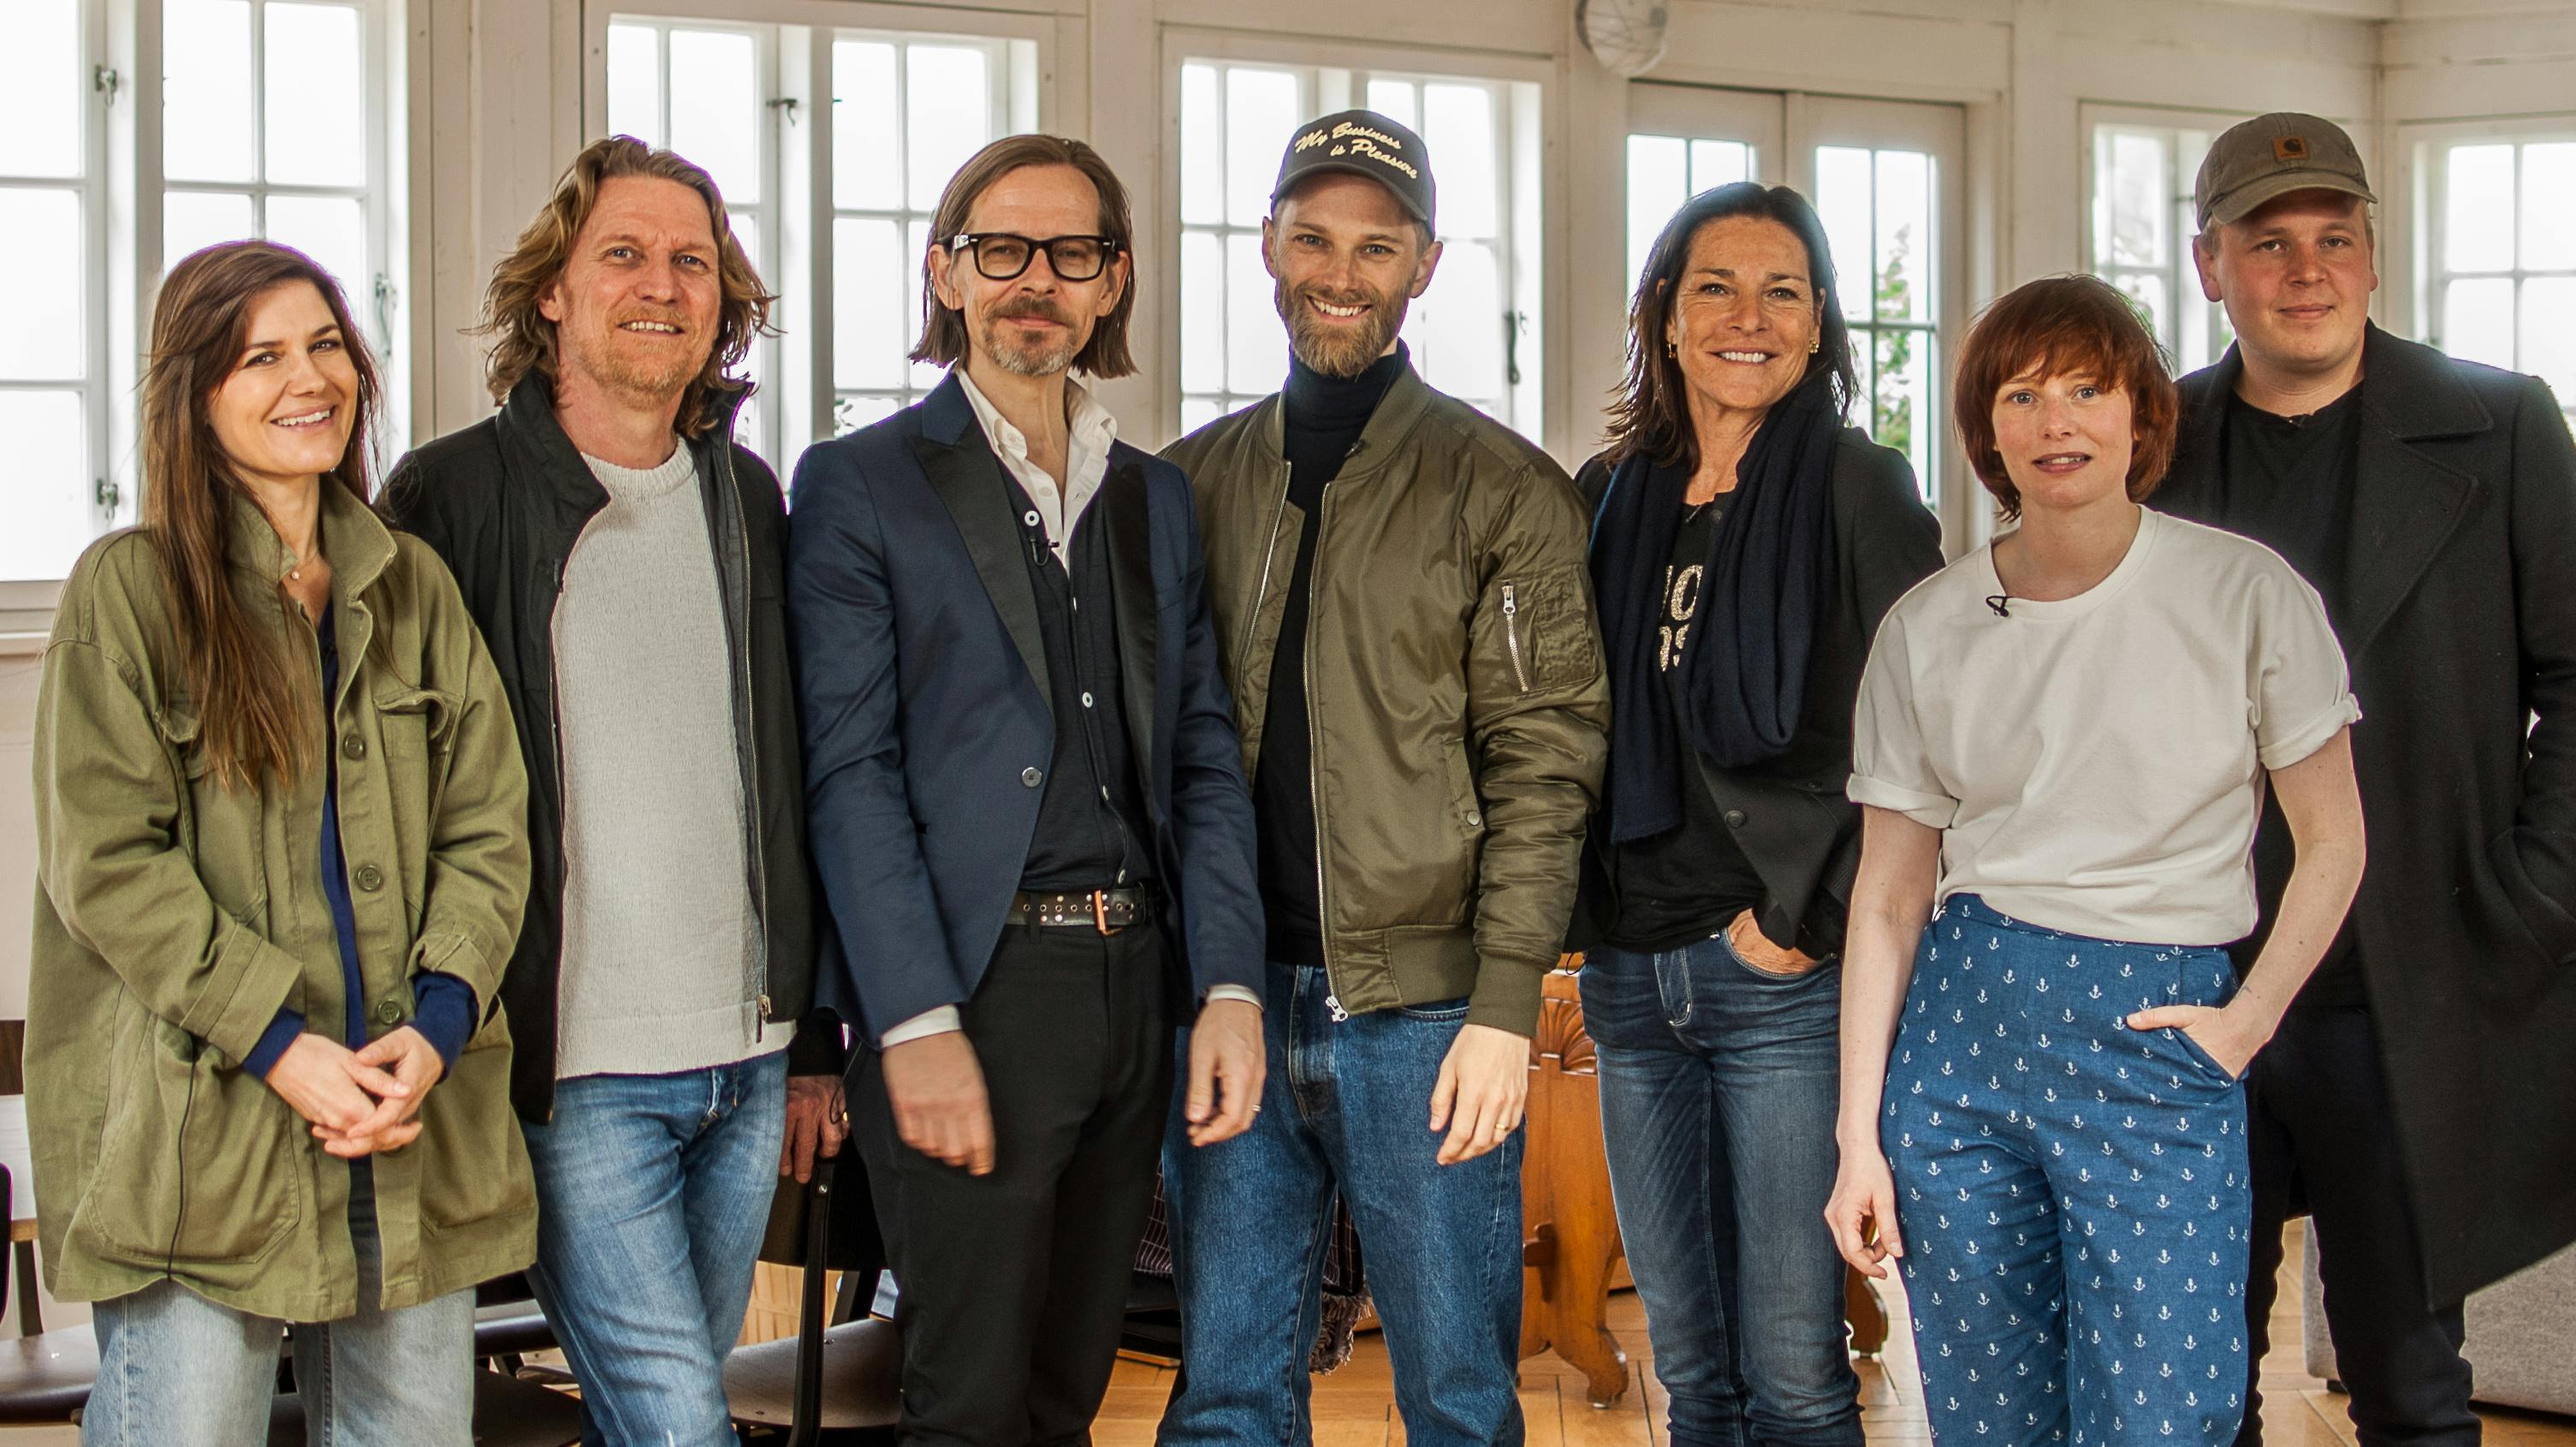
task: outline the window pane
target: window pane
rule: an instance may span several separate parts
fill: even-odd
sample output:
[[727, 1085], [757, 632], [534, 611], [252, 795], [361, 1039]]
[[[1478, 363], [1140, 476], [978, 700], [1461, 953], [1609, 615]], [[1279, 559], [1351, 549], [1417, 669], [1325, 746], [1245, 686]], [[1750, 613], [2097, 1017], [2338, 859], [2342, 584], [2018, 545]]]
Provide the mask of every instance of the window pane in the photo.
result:
[[2441, 348], [2453, 356], [2506, 368], [2514, 368], [2514, 285], [2510, 278], [2453, 279], [2445, 288]]
[[670, 148], [710, 172], [729, 204], [756, 205], [762, 197], [758, 130], [764, 111], [753, 38], [739, 33], [676, 29], [669, 32]]
[[[0, 326], [0, 377], [27, 380], [77, 380], [85, 374], [88, 328], [85, 303], [84, 230], [79, 193], [68, 189], [0, 188], [0, 254], [10, 275], [47, 280], [17, 288], [7, 326]], [[86, 456], [85, 439], [77, 451]]]
[[1703, 140], [1690, 142], [1691, 167], [1689, 189], [1694, 194], [1720, 186], [1742, 182], [1751, 178], [1752, 170], [1751, 148], [1742, 142]]
[[367, 184], [365, 104], [361, 80], [366, 68], [358, 12], [345, 6], [270, 1], [264, 8], [264, 38], [266, 179], [277, 183], [357, 187]]
[[1497, 411], [1505, 394], [1502, 290], [1494, 247], [1482, 243], [1452, 242], [1446, 247], [1434, 286], [1415, 302], [1405, 332], [1419, 351], [1424, 378], [1438, 389]]
[[1876, 152], [1877, 201], [1875, 219], [1875, 306], [1879, 317], [1918, 322], [1932, 321], [1935, 281], [1933, 274], [1931, 196], [1933, 160], [1926, 154], [1903, 151]]
[[1876, 336], [1870, 431], [1875, 441], [1906, 454], [1928, 501], [1932, 483], [1931, 448], [1939, 432], [1939, 420], [1932, 408], [1929, 387], [1932, 339], [1928, 333], [1890, 328]]
[[1878, 333], [1873, 329], [1854, 328], [1851, 336], [1858, 400], [1853, 409], [1855, 417], [1874, 414], [1877, 339]]
[[2513, 266], [2514, 148], [2508, 145], [2454, 146], [2447, 153], [2444, 229], [2444, 268], [2451, 271], [2506, 270]]
[[1412, 128], [1421, 129], [1416, 103], [1417, 88], [1414, 83], [1402, 80], [1372, 79], [1367, 86], [1366, 107]]
[[1294, 129], [1301, 121], [1298, 79], [1292, 72], [1234, 67], [1226, 72], [1226, 121], [1227, 222], [1242, 226], [1256, 226], [1269, 214], [1269, 194]]
[[893, 221], [843, 218], [834, 221], [834, 309], [832, 374], [836, 389], [900, 389], [903, 385], [904, 357], [909, 348], [900, 305], [904, 292], [900, 272], [904, 265], [898, 224]]
[[661, 107], [661, 80], [657, 33], [649, 26], [613, 25], [609, 28], [607, 52], [608, 126], [611, 133], [628, 135], [655, 147], [662, 144]]
[[1218, 79], [1215, 67], [1202, 63], [1185, 64], [1182, 77], [1181, 190], [1182, 219], [1186, 225], [1220, 224], [1224, 218], [1224, 159], [1218, 140], [1223, 117], [1218, 96]]
[[1193, 432], [1224, 415], [1224, 408], [1220, 400], [1211, 397], [1187, 397], [1183, 400], [1181, 425], [1184, 436]]
[[1228, 274], [1226, 293], [1227, 375], [1228, 391], [1261, 395], [1278, 388], [1286, 369], [1285, 332], [1275, 310], [1273, 282], [1264, 268], [1258, 234], [1236, 234], [1226, 237]]
[[836, 41], [833, 54], [834, 202], [841, 207], [892, 210], [903, 206], [897, 121], [896, 47], [888, 42]]
[[10, 521], [0, 532], [0, 580], [60, 579], [96, 533], [93, 505], [94, 482], [88, 462], [89, 439], [81, 395], [73, 391], [0, 391], [0, 426], [13, 440], [11, 465], [0, 488], [0, 509]]
[[833, 434], [842, 436], [893, 415], [903, 404], [899, 399], [891, 396], [874, 395], [870, 396], [842, 396], [835, 400]]
[[2165, 276], [2151, 273], [2118, 273], [2109, 279], [2132, 299], [2142, 316], [2147, 320], [2152, 335], [2164, 346], [2170, 347], [2174, 329]]
[[1490, 237], [1498, 235], [1498, 158], [1492, 94], [1483, 87], [1448, 84], [1424, 85], [1425, 145], [1437, 156], [1437, 223], [1443, 236]]
[[755, 273], [766, 279], [768, 274], [762, 243], [759, 217], [754, 214], [746, 214], [728, 207], [727, 224], [737, 244]]
[[2576, 407], [2576, 277], [2534, 277], [2524, 281], [2521, 302], [2521, 344], [2520, 369], [2538, 375], [2549, 384], [2562, 408]]
[[[2535, 270], [2576, 268], [2576, 143], [2527, 144], [2523, 149], [2521, 266]], [[2553, 329], [2563, 331], [2576, 325], [2576, 312], [2561, 311], [2555, 315]]]
[[958, 46], [912, 45], [906, 52], [906, 124], [909, 199], [914, 210], [931, 211], [954, 172], [992, 138], [991, 90], [987, 77], [987, 59], [983, 50]]
[[1861, 318], [1870, 315], [1871, 278], [1876, 270], [1871, 248], [1871, 153], [1863, 148], [1819, 147], [1816, 152], [1817, 209], [1826, 230], [1828, 244], [1843, 294], [1842, 309], [1847, 317]]
[[355, 314], [373, 337], [373, 268], [369, 261], [362, 203], [354, 198], [271, 195], [266, 204], [266, 237], [307, 253], [339, 282]]
[[2097, 131], [2094, 259], [2097, 267], [2167, 265], [2167, 226], [2172, 208], [2167, 189], [2166, 140], [2158, 135], [2104, 128]]
[[165, 119], [164, 162], [166, 175], [176, 180], [253, 180], [254, 162], [250, 15], [247, 0], [168, 0], [164, 10]]
[[251, 197], [242, 193], [168, 192], [164, 194], [164, 274], [190, 253], [216, 242], [248, 238], [256, 234]]
[[1679, 138], [1632, 134], [1628, 139], [1627, 174], [1627, 210], [1628, 264], [1624, 294], [1632, 294], [1644, 270], [1649, 252], [1662, 227], [1689, 194], [1686, 143]]
[[1181, 375], [1184, 391], [1211, 392], [1223, 390], [1225, 365], [1225, 277], [1222, 245], [1216, 235], [1200, 232], [1184, 233], [1181, 242]]
[[8, 43], [0, 46], [0, 137], [6, 137], [6, 148], [0, 148], [0, 171], [26, 176], [76, 176], [83, 170], [81, 127], [85, 86], [80, 70], [79, 0], [13, 0], [8, 13]]

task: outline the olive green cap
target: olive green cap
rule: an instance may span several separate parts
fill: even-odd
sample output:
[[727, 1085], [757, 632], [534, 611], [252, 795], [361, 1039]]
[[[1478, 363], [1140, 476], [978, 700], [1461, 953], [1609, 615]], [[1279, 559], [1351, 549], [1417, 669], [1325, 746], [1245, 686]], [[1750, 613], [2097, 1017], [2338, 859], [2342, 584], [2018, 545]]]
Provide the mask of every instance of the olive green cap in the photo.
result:
[[2200, 166], [2193, 195], [2199, 231], [2237, 221], [2272, 199], [2298, 190], [2327, 190], [2349, 194], [2375, 204], [2359, 152], [2344, 129], [2318, 116], [2296, 113], [2271, 113], [2239, 124], [2224, 132], [2209, 148]]

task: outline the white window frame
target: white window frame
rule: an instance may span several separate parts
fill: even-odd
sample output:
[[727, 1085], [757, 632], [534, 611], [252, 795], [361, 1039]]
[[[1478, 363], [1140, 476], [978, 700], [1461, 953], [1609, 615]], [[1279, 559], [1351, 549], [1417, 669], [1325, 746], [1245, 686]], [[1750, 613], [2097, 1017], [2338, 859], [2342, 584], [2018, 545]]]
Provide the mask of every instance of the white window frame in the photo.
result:
[[[2522, 286], [2533, 277], [2576, 277], [2576, 268], [2531, 268], [2520, 265], [2518, 212], [2515, 221], [2516, 265], [2509, 270], [2448, 271], [2442, 264], [2446, 218], [2445, 170], [2440, 153], [2460, 144], [2513, 144], [2517, 149], [2528, 144], [2576, 141], [2576, 111], [2561, 115], [2494, 121], [2412, 124], [2400, 128], [2397, 147], [2398, 170], [2382, 200], [2403, 195], [2412, 210], [2411, 226], [2382, 225], [2379, 238], [2381, 293], [2395, 328], [2441, 350], [2446, 347], [2443, 307], [2448, 281], [2476, 277], [2511, 278], [2516, 292], [2516, 370], [2524, 370], [2519, 305]], [[2576, 394], [2557, 398], [2576, 426]], [[2517, 173], [2517, 205], [2523, 184]]]
[[[1563, 184], [1547, 157], [1545, 126], [1556, 80], [1555, 66], [1510, 56], [1370, 44], [1368, 67], [1353, 66], [1348, 46], [1170, 26], [1164, 31], [1162, 201], [1154, 256], [1140, 258], [1140, 285], [1150, 273], [1156, 294], [1174, 299], [1162, 311], [1157, 339], [1162, 363], [1154, 369], [1159, 410], [1178, 430], [1186, 395], [1255, 400], [1245, 393], [1183, 393], [1181, 352], [1180, 253], [1183, 233], [1238, 234], [1253, 228], [1185, 223], [1182, 218], [1182, 67], [1192, 63], [1291, 71], [1298, 75], [1302, 112], [1309, 118], [1362, 104], [1370, 78], [1469, 84], [1492, 89], [1497, 130], [1497, 262], [1504, 295], [1517, 321], [1505, 377], [1509, 410], [1504, 422], [1536, 444], [1562, 455], [1570, 424], [1548, 384], [1560, 366], [1564, 332], [1561, 279], [1549, 276], [1546, 253], [1554, 238], [1542, 220], [1546, 198]], [[1281, 375], [1287, 371], [1283, 333]]]
[[[889, 216], [897, 213], [839, 208], [833, 190], [833, 127], [824, 121], [832, 94], [832, 43], [835, 38], [990, 46], [998, 58], [995, 135], [1042, 129], [1056, 110], [1057, 85], [1053, 65], [1057, 26], [1053, 17], [890, 3], [843, 3], [839, 0], [584, 0], [585, 55], [584, 134], [607, 133], [606, 40], [611, 19], [760, 35], [768, 116], [761, 130], [763, 179], [761, 217], [759, 270], [769, 290], [780, 297], [769, 318], [782, 335], [760, 344], [773, 348], [764, 375], [775, 404], [764, 414], [764, 437], [750, 443], [785, 481], [797, 452], [834, 435], [838, 391], [831, 364], [834, 311], [833, 221], [842, 216]], [[849, 395], [897, 395], [915, 402], [924, 391], [908, 378], [902, 389], [866, 389]]]
[[[2222, 305], [2205, 298], [2193, 258], [2197, 228], [2193, 196], [2201, 151], [2193, 154], [2185, 165], [2183, 133], [2203, 133], [2210, 140], [2249, 116], [2234, 113], [2086, 103], [2079, 107], [2081, 173], [2080, 224], [2088, 270], [2117, 285], [2124, 276], [2159, 276], [2172, 300], [2173, 333], [2157, 336], [2178, 376], [2186, 367], [2182, 330], [2188, 310], [2199, 307], [2201, 335], [2208, 339], [2208, 363], [2223, 355], [2233, 335]], [[2098, 149], [2104, 132], [2154, 133], [2167, 144], [2167, 204], [2175, 242], [2169, 263], [2161, 268], [2114, 264], [2100, 251], [2101, 185]]]
[[[81, 385], [85, 392], [97, 530], [103, 533], [139, 517], [138, 390], [153, 301], [165, 270], [162, 196], [171, 191], [223, 191], [252, 194], [255, 222], [270, 194], [348, 196], [362, 201], [372, 278], [349, 302], [379, 364], [383, 390], [377, 434], [379, 472], [404, 446], [410, 423], [411, 331], [400, 279], [408, 275], [406, 172], [398, 118], [404, 87], [393, 48], [396, 0], [330, 0], [359, 12], [364, 66], [366, 183], [361, 187], [319, 187], [242, 183], [169, 182], [163, 172], [162, 0], [81, 0], [84, 63], [92, 76], [84, 127], [85, 319], [91, 359]], [[40, 624], [60, 592], [61, 578], [0, 580], [0, 635]], [[270, 0], [249, 0], [252, 23], [254, 176], [264, 172], [265, 76], [261, 68], [262, 13]], [[31, 183], [64, 187], [62, 179], [25, 178]]]

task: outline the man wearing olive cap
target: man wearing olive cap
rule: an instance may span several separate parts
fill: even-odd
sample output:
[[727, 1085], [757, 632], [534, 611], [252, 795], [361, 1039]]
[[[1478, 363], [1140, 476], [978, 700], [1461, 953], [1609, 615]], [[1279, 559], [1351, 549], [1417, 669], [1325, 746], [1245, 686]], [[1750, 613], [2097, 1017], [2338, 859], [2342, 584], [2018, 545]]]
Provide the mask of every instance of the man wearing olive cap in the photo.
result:
[[[2559, 404], [2538, 379], [2461, 361], [2379, 330], [2366, 315], [2376, 280], [2368, 178], [2349, 136], [2315, 116], [2275, 113], [2233, 127], [2212, 146], [2198, 175], [2195, 257], [2206, 295], [2224, 304], [2238, 341], [2219, 362], [2184, 379], [2181, 442], [2156, 506], [2261, 539], [2317, 586], [2344, 647], [2366, 719], [2352, 739], [2369, 835], [2369, 869], [2343, 929], [2249, 1074], [2249, 1142], [2255, 1193], [2247, 1358], [2258, 1381], [2285, 1219], [2311, 1213], [2337, 1361], [2363, 1447], [2478, 1442], [2462, 1339], [2464, 1295], [2576, 1240], [2576, 880], [2576, 450]], [[2288, 878], [2293, 850], [2278, 807], [2267, 805], [2254, 850], [2266, 924], [2237, 949], [2250, 962]], [[2260, 1443], [2259, 1397], [2251, 1382], [2241, 1443]]]

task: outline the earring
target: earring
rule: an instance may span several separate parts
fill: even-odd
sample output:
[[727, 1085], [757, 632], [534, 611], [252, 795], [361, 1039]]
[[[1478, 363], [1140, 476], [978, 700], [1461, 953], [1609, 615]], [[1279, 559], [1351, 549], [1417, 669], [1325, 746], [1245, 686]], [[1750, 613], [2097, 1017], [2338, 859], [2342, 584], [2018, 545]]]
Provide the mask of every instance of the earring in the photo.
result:
[[1812, 336], [1807, 350], [1810, 355], [1820, 352], [1820, 336]]
[[1677, 347], [1669, 338], [1667, 341], [1667, 354], [1668, 358], [1677, 358]]

